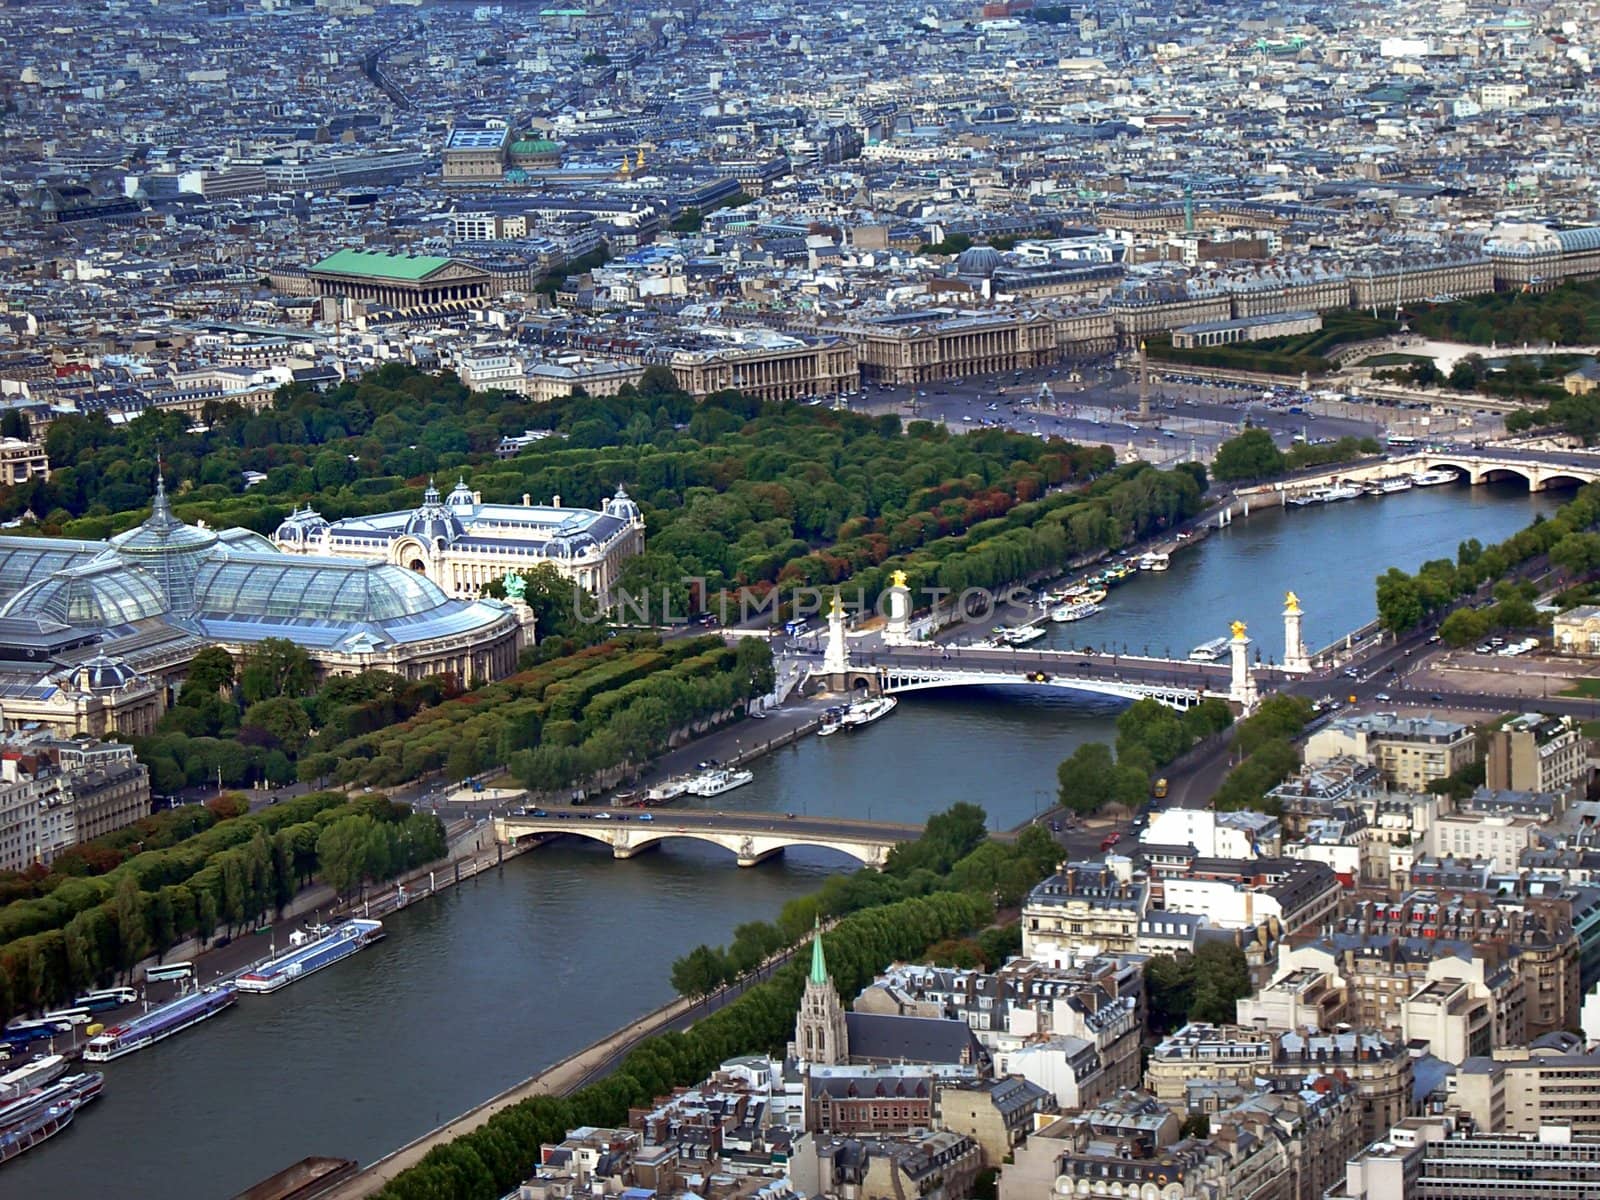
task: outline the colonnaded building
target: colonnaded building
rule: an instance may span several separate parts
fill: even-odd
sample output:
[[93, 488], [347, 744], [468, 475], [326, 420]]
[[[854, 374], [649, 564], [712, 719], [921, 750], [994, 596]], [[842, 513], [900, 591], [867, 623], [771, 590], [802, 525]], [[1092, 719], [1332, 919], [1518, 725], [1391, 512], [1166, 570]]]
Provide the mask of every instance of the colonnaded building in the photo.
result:
[[547, 505], [536, 505], [524, 494], [521, 505], [487, 503], [461, 479], [444, 500], [431, 481], [418, 508], [329, 522], [311, 509], [295, 511], [278, 526], [274, 544], [285, 553], [347, 556], [386, 563], [423, 575], [446, 592], [461, 599], [477, 598], [486, 584], [546, 563], [606, 605], [625, 561], [643, 550], [644, 522], [640, 509], [621, 485], [599, 510], [563, 506], [558, 495]]
[[532, 612], [524, 603], [452, 598], [423, 574], [371, 558], [282, 553], [267, 538], [246, 529], [213, 530], [176, 519], [159, 479], [152, 512], [142, 524], [104, 542], [0, 536], [0, 729], [47, 728], [59, 734], [149, 734], [173, 699], [196, 652], [218, 644], [237, 654], [268, 638], [288, 639], [305, 648], [323, 674], [350, 674], [378, 668], [412, 679], [433, 675], [452, 676], [464, 685], [509, 674], [534, 633]]

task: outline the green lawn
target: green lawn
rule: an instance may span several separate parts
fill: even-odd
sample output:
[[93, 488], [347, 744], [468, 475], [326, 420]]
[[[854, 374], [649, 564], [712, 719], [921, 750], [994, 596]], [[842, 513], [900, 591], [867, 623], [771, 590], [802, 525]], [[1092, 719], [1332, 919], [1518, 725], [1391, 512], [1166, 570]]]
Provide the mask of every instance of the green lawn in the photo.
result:
[[1600, 678], [1586, 678], [1575, 681], [1574, 685], [1559, 694], [1568, 697], [1591, 698], [1600, 698]]

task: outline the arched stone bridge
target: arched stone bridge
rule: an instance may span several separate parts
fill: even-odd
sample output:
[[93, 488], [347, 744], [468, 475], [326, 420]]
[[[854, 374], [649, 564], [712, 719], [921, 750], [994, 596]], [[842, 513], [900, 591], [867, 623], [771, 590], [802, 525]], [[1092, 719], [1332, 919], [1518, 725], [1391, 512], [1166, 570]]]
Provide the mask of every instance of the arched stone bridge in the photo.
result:
[[[1181, 711], [1196, 705], [1209, 694], [1227, 699], [1227, 688], [1212, 694], [1203, 685], [1188, 686], [1155, 678], [1123, 677], [1109, 667], [1099, 670], [1068, 666], [1064, 668], [1053, 661], [1045, 665], [1025, 660], [1019, 664], [940, 666], [888, 665], [879, 667], [882, 691], [889, 694], [963, 686], [1041, 686], [1107, 696], [1133, 701], [1149, 697]], [[1174, 670], [1190, 664], [1173, 664]]]
[[922, 836], [922, 826], [819, 817], [795, 817], [769, 813], [738, 814], [669, 809], [643, 810], [578, 807], [549, 807], [495, 819], [496, 839], [511, 845], [528, 837], [560, 835], [583, 837], [611, 846], [614, 858], [625, 859], [655, 847], [669, 838], [685, 838], [717, 845], [733, 853], [739, 866], [750, 867], [792, 846], [814, 846], [838, 851], [872, 868], [882, 868], [893, 845]]
[[1538, 492], [1553, 486], [1572, 487], [1600, 480], [1600, 457], [1559, 452], [1487, 449], [1429, 451], [1406, 457], [1403, 465], [1414, 470], [1450, 469], [1460, 473], [1473, 485], [1514, 477], [1526, 482], [1530, 491]]

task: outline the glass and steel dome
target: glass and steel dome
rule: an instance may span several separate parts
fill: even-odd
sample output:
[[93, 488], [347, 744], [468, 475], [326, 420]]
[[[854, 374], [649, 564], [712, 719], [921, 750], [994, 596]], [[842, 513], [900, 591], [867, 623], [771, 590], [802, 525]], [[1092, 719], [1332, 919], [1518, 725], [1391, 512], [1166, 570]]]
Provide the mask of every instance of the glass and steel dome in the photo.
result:
[[206, 562], [195, 581], [195, 615], [323, 623], [379, 622], [418, 616], [453, 602], [436, 585], [422, 575], [390, 564], [324, 557], [271, 554], [230, 556]]
[[267, 553], [279, 553], [277, 547], [268, 539], [252, 530], [237, 527], [218, 531], [218, 544], [226, 550], [232, 552]]
[[195, 577], [200, 565], [218, 541], [216, 532], [186, 524], [175, 517], [170, 510], [162, 480], [158, 477], [151, 516], [140, 525], [110, 539], [110, 547], [123, 561], [148, 571], [165, 594], [169, 605], [176, 612], [186, 612], [192, 605]]
[[69, 625], [106, 627], [124, 625], [165, 614], [170, 607], [155, 579], [144, 571], [107, 558], [84, 566], [59, 571], [16, 594], [0, 611], [0, 616], [46, 617]]

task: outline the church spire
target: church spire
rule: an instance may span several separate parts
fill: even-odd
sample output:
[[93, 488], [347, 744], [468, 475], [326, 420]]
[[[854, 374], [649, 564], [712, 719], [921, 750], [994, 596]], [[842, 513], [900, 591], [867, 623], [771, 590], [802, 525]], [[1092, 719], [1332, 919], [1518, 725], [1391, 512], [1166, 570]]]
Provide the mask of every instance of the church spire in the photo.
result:
[[817, 917], [814, 928], [813, 951], [809, 982], [818, 985], [825, 985], [830, 982], [826, 967], [820, 929], [820, 917]]

